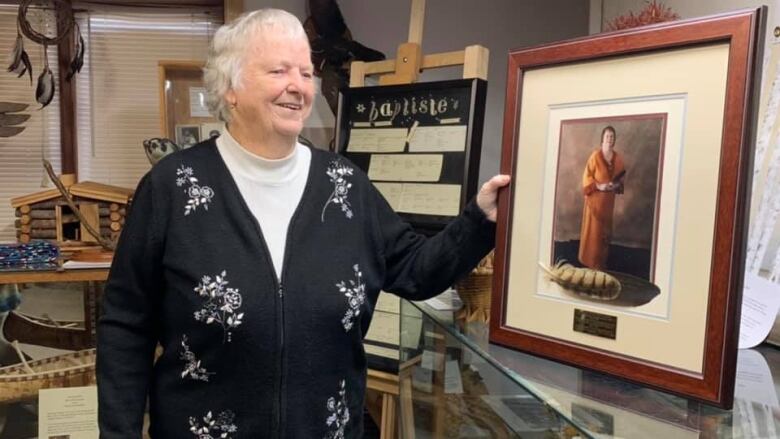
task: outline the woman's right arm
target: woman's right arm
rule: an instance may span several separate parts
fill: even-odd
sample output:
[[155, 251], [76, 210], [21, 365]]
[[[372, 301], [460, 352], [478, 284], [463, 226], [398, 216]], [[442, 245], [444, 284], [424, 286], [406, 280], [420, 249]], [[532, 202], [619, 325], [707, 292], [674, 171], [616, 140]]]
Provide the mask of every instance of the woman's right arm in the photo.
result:
[[598, 183], [595, 178], [595, 158], [592, 153], [587, 162], [583, 172], [582, 185], [583, 195], [587, 196], [596, 191], [601, 189], [598, 188]]
[[153, 362], [153, 354], [157, 341], [157, 312], [162, 282], [162, 260], [163, 244], [159, 205], [155, 200], [151, 175], [147, 174], [139, 184], [117, 247], [102, 300], [102, 311], [97, 330], [97, 373], [100, 437], [104, 439], [125, 438], [142, 438], [142, 427]]

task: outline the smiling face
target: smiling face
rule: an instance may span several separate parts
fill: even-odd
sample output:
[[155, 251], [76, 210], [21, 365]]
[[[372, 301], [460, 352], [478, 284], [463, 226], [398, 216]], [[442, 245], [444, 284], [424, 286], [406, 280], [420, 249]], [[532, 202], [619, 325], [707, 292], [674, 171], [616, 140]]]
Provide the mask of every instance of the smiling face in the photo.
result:
[[272, 31], [256, 32], [248, 46], [241, 72], [241, 82], [239, 86], [228, 91], [224, 97], [232, 108], [232, 117], [229, 128], [243, 134], [244, 139], [251, 142], [276, 144], [283, 142], [293, 145], [311, 111], [315, 90], [313, 78], [313, 69], [308, 42], [304, 39], [275, 35]]

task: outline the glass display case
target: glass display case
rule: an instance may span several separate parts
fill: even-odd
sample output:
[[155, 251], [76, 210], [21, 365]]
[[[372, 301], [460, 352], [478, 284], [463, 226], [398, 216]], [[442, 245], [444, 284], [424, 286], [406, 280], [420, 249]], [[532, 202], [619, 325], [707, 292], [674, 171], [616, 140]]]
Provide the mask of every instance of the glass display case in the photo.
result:
[[402, 438], [540, 438], [609, 437], [638, 438], [780, 438], [779, 388], [771, 377], [780, 373], [780, 351], [770, 346], [740, 351], [734, 410], [723, 410], [691, 400], [644, 387], [599, 373], [551, 361], [488, 343], [488, 325], [482, 322], [465, 322], [455, 318], [456, 312], [438, 310], [426, 303], [402, 301], [401, 310], [400, 429]]
[[[96, 433], [96, 425], [80, 423], [78, 418], [69, 419], [61, 415], [66, 412], [70, 415], [78, 404], [46, 411], [38, 404], [42, 389], [83, 388], [95, 385], [95, 352], [97, 319], [99, 314], [99, 299], [109, 272], [108, 268], [93, 268], [74, 270], [38, 268], [33, 269], [0, 267], [0, 439], [23, 439], [39, 437], [72, 437], [65, 435], [46, 434], [69, 422], [73, 437], [85, 431]], [[96, 420], [96, 411], [83, 410], [80, 415]], [[60, 414], [48, 418], [40, 413], [52, 414], [54, 410]], [[39, 419], [51, 421], [47, 424], [39, 424]]]
[[218, 134], [222, 128], [222, 124], [209, 113], [206, 102], [206, 91], [203, 81], [204, 61], [158, 61], [159, 79], [161, 136], [173, 140], [179, 147], [186, 148]]

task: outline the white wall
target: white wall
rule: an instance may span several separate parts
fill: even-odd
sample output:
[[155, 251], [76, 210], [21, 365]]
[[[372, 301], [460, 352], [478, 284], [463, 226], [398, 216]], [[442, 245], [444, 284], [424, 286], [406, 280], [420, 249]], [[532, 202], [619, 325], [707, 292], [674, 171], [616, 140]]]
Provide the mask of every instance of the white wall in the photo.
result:
[[[768, 5], [767, 28], [767, 43], [772, 43], [775, 39], [772, 34], [774, 28], [777, 24], [776, 12], [780, 4], [780, 0], [677, 0], [659, 0], [685, 19], [750, 8], [755, 8], [764, 5]], [[631, 11], [637, 12], [647, 5], [647, 0], [591, 0], [591, 6], [594, 16], [603, 13], [603, 22]], [[599, 32], [599, 29], [591, 28], [591, 33]]]
[[[780, 40], [773, 35], [775, 27], [780, 25], [780, 17], [777, 12], [780, 7], [780, 0], [712, 0], [702, 1], [680, 0], [662, 0], [664, 4], [685, 19], [750, 8], [755, 8], [764, 5], [768, 6], [765, 42], [764, 49], [764, 72], [767, 72], [767, 62], [772, 52], [780, 50]], [[597, 33], [605, 23], [618, 16], [632, 11], [636, 13], [646, 5], [646, 0], [591, 0], [591, 17], [601, 16], [601, 20], [596, 22], [592, 19], [590, 33]], [[763, 269], [770, 270], [775, 255], [780, 249], [780, 225], [778, 225], [768, 246], [765, 257], [761, 265]], [[755, 215], [760, 201], [758, 198], [764, 189], [764, 184], [761, 179], [763, 172], [758, 179], [751, 205], [751, 215]], [[766, 90], [767, 85], [775, 78], [768, 78], [765, 73], [762, 77], [762, 90]], [[762, 92], [761, 97], [760, 108], [764, 109], [767, 104], [768, 93]], [[757, 166], [766, 166], [763, 162]]]
[[[422, 48], [424, 54], [461, 50], [471, 44], [481, 44], [490, 50], [487, 104], [480, 178], [482, 182], [499, 171], [507, 58], [510, 49], [579, 36], [588, 34], [589, 0], [427, 0]], [[339, 5], [354, 38], [365, 45], [384, 52], [388, 58], [394, 58], [398, 45], [407, 40], [411, 0], [339, 0]], [[288, 1], [276, 0], [244, 0], [245, 11], [269, 6], [285, 8], [305, 20], [305, 0]], [[460, 69], [448, 68], [424, 74], [421, 81], [461, 78]], [[314, 117], [321, 121], [328, 121], [327, 106], [322, 106]]]

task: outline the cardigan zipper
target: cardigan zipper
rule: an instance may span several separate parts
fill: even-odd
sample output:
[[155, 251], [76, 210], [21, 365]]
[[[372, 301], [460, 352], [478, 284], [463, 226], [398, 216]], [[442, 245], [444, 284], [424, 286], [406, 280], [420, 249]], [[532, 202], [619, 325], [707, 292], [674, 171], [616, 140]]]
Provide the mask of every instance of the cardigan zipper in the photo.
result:
[[316, 166], [316, 155], [312, 149], [311, 163], [308, 170], [306, 183], [297, 206], [289, 222], [285, 245], [285, 252], [283, 258], [282, 270], [279, 277], [277, 278], [270, 251], [259, 223], [252, 213], [242, 196], [238, 187], [231, 175], [228, 166], [224, 165], [226, 171], [231, 178], [238, 200], [255, 225], [260, 239], [261, 247], [267, 257], [278, 297], [277, 304], [277, 311], [279, 315], [279, 344], [278, 377], [279, 391], [276, 402], [275, 424], [276, 437], [281, 439], [284, 435], [284, 429], [282, 412], [285, 402], [284, 382], [285, 378], [284, 368], [285, 346], [284, 315], [284, 293], [283, 284], [290, 253], [290, 246], [293, 227], [306, 198], [312, 190], [313, 173]]
[[284, 328], [285, 324], [284, 317], [284, 293], [283, 284], [280, 280], [278, 288], [278, 293], [279, 297], [278, 304], [278, 309], [280, 326], [279, 331], [280, 336], [279, 343], [279, 357], [278, 361], [279, 379], [279, 386], [277, 418], [277, 427], [278, 437], [281, 438], [283, 433], [282, 422], [282, 410], [284, 402], [284, 371], [285, 337], [285, 332]]
[[279, 304], [280, 340], [279, 377], [279, 387], [277, 419], [278, 436], [280, 439], [284, 437], [285, 427], [283, 423], [282, 414], [283, 409], [286, 403], [284, 387], [286, 378], [285, 373], [284, 361], [285, 353], [285, 333], [284, 328], [285, 324], [284, 313], [284, 291], [283, 287], [285, 279], [285, 275], [289, 266], [289, 261], [291, 250], [291, 245], [294, 225], [298, 217], [311, 183], [310, 173], [298, 204], [290, 219], [288, 226], [282, 265], [278, 286]]

